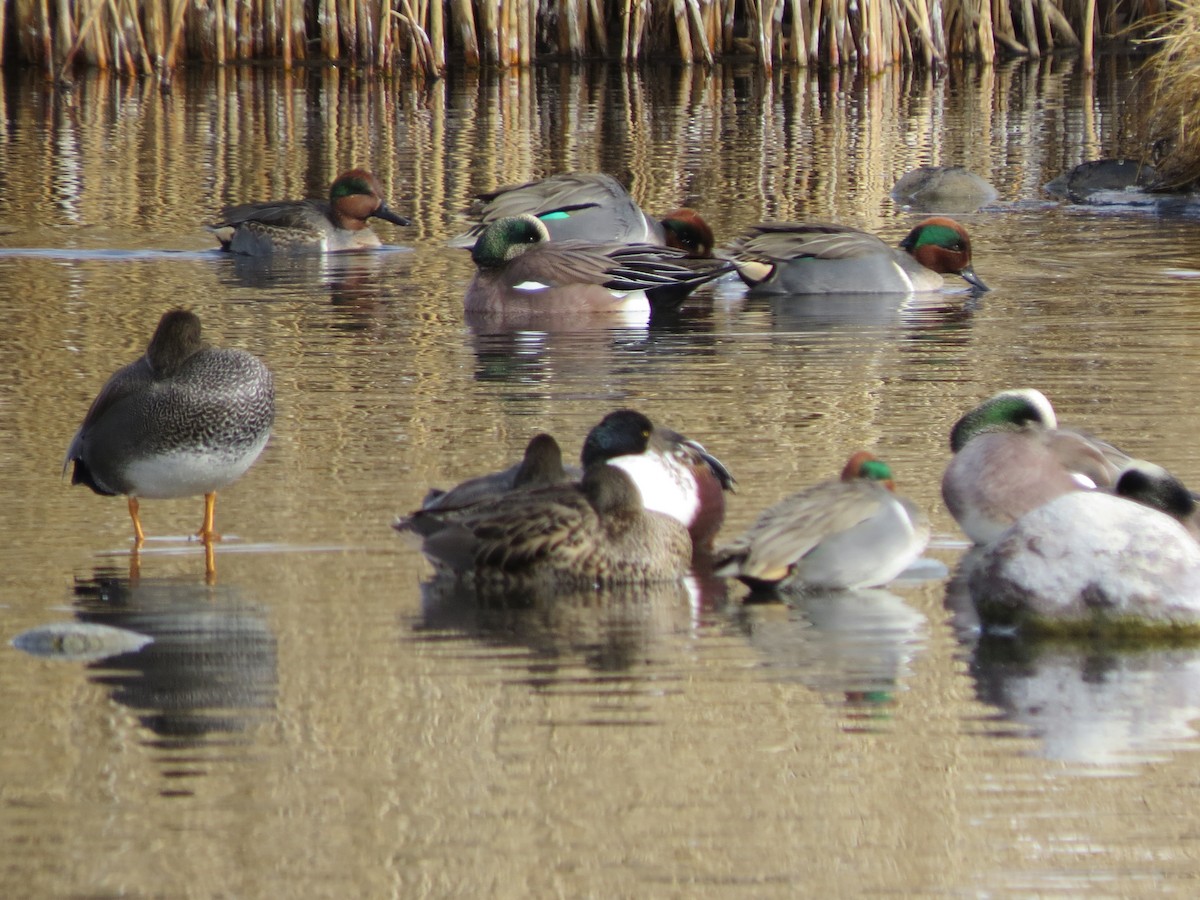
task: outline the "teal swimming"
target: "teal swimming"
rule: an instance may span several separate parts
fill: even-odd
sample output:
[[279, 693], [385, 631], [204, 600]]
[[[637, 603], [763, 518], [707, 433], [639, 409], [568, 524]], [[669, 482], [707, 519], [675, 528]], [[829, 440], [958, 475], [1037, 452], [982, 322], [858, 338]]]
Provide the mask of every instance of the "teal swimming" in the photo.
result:
[[695, 259], [675, 248], [643, 244], [551, 239], [545, 223], [530, 214], [494, 220], [480, 235], [471, 251], [477, 270], [463, 298], [466, 312], [487, 314], [522, 313], [632, 312], [648, 316], [653, 310], [675, 308], [692, 290], [732, 269], [724, 260]]
[[716, 574], [738, 578], [756, 590], [782, 589], [809, 590], [851, 590], [882, 585], [894, 579], [918, 558], [928, 544], [931, 529], [927, 518], [912, 502], [896, 494], [890, 467], [864, 450], [850, 456], [839, 479], [822, 482], [791, 495], [763, 512], [743, 535], [714, 553], [713, 568]]
[[340, 175], [331, 184], [328, 200], [313, 199], [254, 202], [223, 208], [217, 221], [208, 227], [216, 234], [223, 250], [238, 254], [259, 257], [281, 254], [315, 254], [374, 249], [381, 247], [381, 241], [368, 225], [368, 218], [378, 218], [396, 225], [410, 225], [411, 221], [392, 212], [384, 201], [382, 187], [375, 175], [357, 167]]
[[219, 539], [214, 527], [215, 494], [246, 472], [267, 445], [275, 415], [273, 375], [258, 358], [242, 350], [213, 348], [202, 340], [200, 319], [190, 311], [175, 309], [163, 314], [144, 355], [113, 374], [97, 395], [67, 450], [63, 471], [73, 466], [72, 484], [84, 484], [101, 495], [126, 495], [137, 548], [145, 538], [139, 515], [139, 500], [205, 495], [204, 521], [197, 535], [207, 543]]
[[977, 290], [989, 289], [973, 270], [970, 239], [962, 225], [946, 217], [934, 217], [917, 224], [895, 248], [874, 235], [849, 226], [819, 223], [764, 223], [753, 226], [730, 246], [729, 255], [751, 294], [869, 294], [937, 291], [945, 287], [944, 275], [956, 274]]
[[480, 194], [474, 211], [480, 220], [465, 233], [451, 241], [451, 245], [469, 249], [488, 225], [501, 218], [530, 214], [542, 220], [552, 240], [583, 240], [594, 242], [642, 243], [675, 247], [696, 258], [712, 258], [714, 238], [711, 228], [695, 210], [688, 208], [676, 209], [660, 219], [647, 215], [619, 182], [610, 175], [599, 173], [561, 173], [543, 179]]

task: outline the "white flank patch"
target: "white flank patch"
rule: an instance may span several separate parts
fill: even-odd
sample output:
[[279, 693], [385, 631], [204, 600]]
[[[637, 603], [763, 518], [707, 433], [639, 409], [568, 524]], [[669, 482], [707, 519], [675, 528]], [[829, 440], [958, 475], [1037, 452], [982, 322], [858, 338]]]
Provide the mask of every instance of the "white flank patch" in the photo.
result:
[[915, 287], [913, 282], [909, 275], [899, 263], [893, 261], [892, 265], [897, 273], [905, 283], [907, 291], [914, 291]]
[[217, 490], [233, 482], [248, 470], [266, 445], [267, 435], [247, 452], [239, 454], [187, 451], [164, 454], [130, 463], [126, 468], [125, 475], [135, 487], [133, 495], [148, 499], [166, 499], [193, 496]]
[[656, 454], [638, 454], [622, 456], [609, 460], [609, 464], [619, 467], [630, 475], [641, 492], [645, 508], [667, 514], [689, 526], [699, 512], [699, 496], [696, 482], [690, 471], [683, 466]]
[[1089, 490], [1095, 490], [1097, 487], [1096, 483], [1089, 477], [1081, 473], [1071, 473], [1071, 477], [1082, 487]]
[[533, 281], [526, 281], [512, 286], [514, 290], [529, 292], [539, 292], [547, 289], [549, 285]]

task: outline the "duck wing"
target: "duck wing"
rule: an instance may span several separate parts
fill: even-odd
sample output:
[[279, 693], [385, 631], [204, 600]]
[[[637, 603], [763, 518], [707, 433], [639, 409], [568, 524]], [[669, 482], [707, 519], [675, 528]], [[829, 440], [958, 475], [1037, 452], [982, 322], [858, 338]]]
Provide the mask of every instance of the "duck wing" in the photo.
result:
[[881, 239], [867, 232], [849, 226], [825, 223], [762, 223], [751, 227], [731, 245], [730, 252], [736, 258], [767, 262], [805, 258], [836, 259], [854, 259], [890, 252], [891, 248]]

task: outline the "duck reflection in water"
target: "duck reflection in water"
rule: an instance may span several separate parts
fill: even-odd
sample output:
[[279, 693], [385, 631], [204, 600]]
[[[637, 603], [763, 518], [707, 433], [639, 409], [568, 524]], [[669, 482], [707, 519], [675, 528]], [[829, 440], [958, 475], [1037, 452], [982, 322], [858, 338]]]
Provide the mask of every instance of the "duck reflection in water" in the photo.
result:
[[165, 750], [188, 750], [209, 746], [227, 746], [226, 735], [249, 733], [275, 706], [278, 687], [277, 642], [261, 609], [245, 600], [236, 588], [205, 586], [192, 581], [165, 578], [130, 580], [111, 569], [99, 568], [91, 576], [77, 580], [74, 589], [74, 604], [78, 621], [118, 627], [153, 639], [139, 650], [112, 656], [89, 666], [91, 680], [106, 686], [115, 701], [135, 711], [141, 724], [153, 734], [152, 743]]
[[511, 648], [526, 650], [523, 666], [528, 674], [517, 680], [539, 688], [576, 682], [580, 667], [606, 677], [616, 673], [630, 675], [666, 654], [656, 648], [673, 634], [687, 633], [691, 627], [691, 600], [688, 587], [680, 581], [645, 585], [617, 585], [603, 589], [479, 588], [448, 578], [434, 578], [421, 585], [422, 613], [413, 627], [417, 640], [429, 642], [463, 639], [495, 651], [499, 662], [513, 663]]
[[885, 710], [895, 703], [895, 696], [911, 673], [911, 663], [924, 648], [929, 630], [925, 617], [895, 594], [878, 588], [852, 591], [829, 591], [790, 599], [788, 605], [755, 603], [743, 605], [736, 614], [736, 623], [765, 660], [772, 677], [799, 682], [825, 697], [836, 698], [846, 706], [860, 710], [862, 719], [886, 718]]

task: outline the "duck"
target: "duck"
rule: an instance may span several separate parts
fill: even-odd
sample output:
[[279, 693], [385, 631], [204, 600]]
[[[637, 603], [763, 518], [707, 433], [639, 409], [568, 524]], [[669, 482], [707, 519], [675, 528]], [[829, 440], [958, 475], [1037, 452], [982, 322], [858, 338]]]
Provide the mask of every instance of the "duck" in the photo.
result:
[[681, 250], [642, 243], [595, 242], [575, 240], [552, 241], [544, 222], [531, 214], [496, 219], [485, 228], [470, 251], [477, 270], [465, 293], [464, 304], [467, 313], [499, 314], [510, 313], [646, 312], [677, 307], [695, 288], [732, 270], [732, 265], [723, 260], [693, 259]]
[[674, 247], [695, 258], [712, 258], [715, 241], [712, 229], [696, 210], [686, 207], [675, 209], [659, 220], [647, 215], [616, 178], [604, 173], [574, 173], [568, 172], [514, 186], [506, 186], [478, 196], [475, 211], [480, 221], [451, 242], [451, 246], [470, 249], [488, 225], [500, 218], [530, 214], [542, 220], [553, 240], [584, 240], [596, 242], [642, 243]]
[[1170, 516], [1182, 524], [1193, 538], [1200, 540], [1200, 505], [1195, 494], [1177, 477], [1160, 465], [1145, 460], [1135, 459], [1128, 462], [1118, 475], [1112, 490], [1113, 494], [1135, 501]]
[[968, 537], [976, 544], [985, 545], [995, 540], [1023, 515], [1062, 494], [1080, 490], [1111, 489], [1130, 458], [1111, 444], [1077, 431], [1060, 427], [1049, 399], [1035, 388], [1002, 390], [962, 416], [951, 429], [950, 444], [953, 455], [944, 472], [941, 487], [944, 504]]
[[71, 485], [81, 484], [104, 496], [126, 495], [137, 549], [146, 540], [139, 516], [139, 501], [204, 495], [204, 519], [197, 536], [207, 544], [220, 539], [214, 527], [215, 493], [241, 477], [261, 454], [270, 436], [275, 414], [274, 376], [263, 362], [244, 350], [212, 347], [202, 339], [200, 319], [194, 312], [179, 308], [164, 312], [142, 357], [116, 371], [100, 389], [68, 447], [62, 472], [71, 467]]
[[951, 218], [929, 217], [915, 226], [895, 249], [876, 236], [851, 226], [823, 223], [763, 223], [752, 226], [730, 246], [728, 255], [737, 266], [737, 271], [752, 295], [787, 294], [870, 294], [938, 291], [945, 286], [944, 274], [957, 274], [979, 292], [989, 289], [972, 267], [970, 239], [964, 227]]
[[906, 207], [930, 212], [959, 213], [973, 212], [995, 200], [998, 196], [997, 190], [982, 177], [962, 166], [954, 165], [930, 166], [917, 167], [905, 173], [892, 188], [891, 196]]
[[672, 517], [646, 509], [637, 487], [625, 471], [601, 463], [585, 469], [581, 481], [516, 491], [453, 510], [423, 510], [396, 522], [393, 527], [420, 540], [422, 550], [440, 574], [484, 585], [589, 585], [595, 587], [680, 580], [687, 571], [693, 552], [687, 529]]
[[532, 489], [579, 480], [582, 471], [575, 467], [564, 467], [561, 446], [551, 434], [539, 433], [529, 440], [521, 461], [501, 471], [473, 477], [448, 490], [431, 489], [422, 502], [421, 510], [432, 511], [460, 508], [505, 494], [513, 490]]
[[1105, 158], [1083, 162], [1043, 186], [1043, 190], [1053, 198], [1078, 203], [1087, 203], [1108, 198], [1111, 203], [1120, 195], [1127, 195], [1131, 192], [1151, 190], [1159, 184], [1159, 174], [1153, 164], [1138, 159]]
[[399, 226], [411, 225], [411, 220], [392, 212], [384, 200], [382, 187], [377, 177], [365, 168], [354, 168], [339, 175], [331, 184], [328, 200], [308, 199], [255, 202], [225, 207], [209, 229], [215, 233], [223, 251], [254, 257], [265, 257], [277, 254], [314, 254], [376, 249], [382, 246], [379, 238], [368, 225], [367, 219], [375, 217]]
[[789, 590], [808, 591], [853, 590], [881, 586], [893, 580], [919, 557], [929, 542], [930, 526], [927, 517], [909, 500], [896, 494], [891, 467], [866, 450], [851, 454], [838, 479], [824, 481], [789, 496], [764, 511], [745, 533], [713, 554], [713, 572], [718, 575], [738, 578], [754, 591]]
[[1024, 514], [994, 542], [965, 556], [959, 578], [964, 580], [982, 627], [1027, 636], [1082, 636], [1106, 639], [1200, 636], [1200, 544], [1174, 517], [1110, 492], [1097, 491], [1069, 491]]
[[586, 469], [601, 461], [628, 472], [640, 491], [646, 508], [672, 516], [688, 528], [696, 556], [703, 558], [710, 554], [714, 540], [724, 520], [726, 508], [725, 494], [736, 490], [736, 481], [727, 468], [699, 443], [663, 426], [655, 425], [645, 414], [625, 407], [608, 413], [587, 434], [581, 452], [581, 464]]

